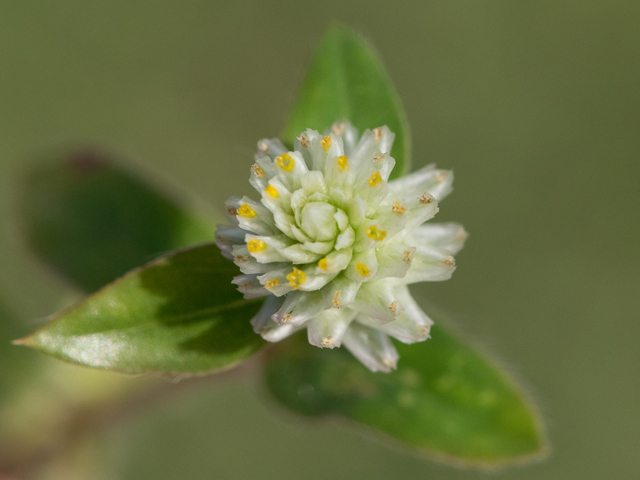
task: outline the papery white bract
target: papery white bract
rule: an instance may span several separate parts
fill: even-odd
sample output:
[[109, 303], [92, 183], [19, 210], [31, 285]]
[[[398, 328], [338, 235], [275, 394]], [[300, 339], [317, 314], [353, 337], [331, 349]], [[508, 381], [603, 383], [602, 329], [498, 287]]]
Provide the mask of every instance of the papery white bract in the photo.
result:
[[229, 199], [226, 206], [233, 225], [218, 225], [216, 240], [223, 254], [237, 264], [243, 273], [232, 280], [246, 298], [267, 297], [260, 311], [251, 321], [255, 331], [269, 341], [276, 342], [306, 326], [310, 343], [319, 347], [333, 348], [343, 345], [371, 370], [388, 372], [396, 367], [398, 354], [389, 336], [407, 344], [427, 340], [432, 322], [413, 299], [406, 285], [417, 282], [447, 280], [456, 268], [453, 257], [462, 247], [467, 234], [459, 224], [424, 224], [438, 212], [438, 202], [451, 192], [453, 174], [430, 165], [402, 178], [387, 182], [396, 162], [390, 155], [394, 135], [386, 126], [365, 131], [359, 140], [357, 130], [348, 122], [336, 122], [323, 136], [313, 129], [303, 132], [296, 140], [293, 151], [288, 151], [278, 139], [259, 141], [256, 162], [251, 169], [250, 182], [261, 197], [259, 203], [247, 197]]

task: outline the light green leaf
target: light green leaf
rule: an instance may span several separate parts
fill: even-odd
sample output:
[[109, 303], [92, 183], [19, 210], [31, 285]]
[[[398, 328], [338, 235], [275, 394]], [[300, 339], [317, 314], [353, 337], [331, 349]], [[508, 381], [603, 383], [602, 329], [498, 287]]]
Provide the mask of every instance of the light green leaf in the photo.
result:
[[54, 316], [51, 323], [17, 343], [26, 345], [63, 360], [93, 367], [131, 373], [160, 372], [174, 374], [199, 374], [231, 366], [255, 353], [265, 342], [253, 332], [249, 321], [259, 308], [261, 301], [245, 301], [230, 282], [238, 267], [221, 255], [216, 245], [208, 244], [172, 253], [130, 273], [99, 291], [81, 303]]
[[170, 197], [109, 162], [103, 156], [90, 152], [69, 155], [60, 162], [35, 168], [28, 175], [23, 192], [21, 221], [26, 239], [32, 250], [85, 291], [94, 291], [130, 270], [172, 250], [195, 244], [214, 241], [215, 222], [182, 207]]
[[330, 28], [320, 42], [299, 92], [287, 125], [284, 132], [284, 139], [290, 146], [301, 132], [308, 128], [313, 128], [321, 132], [331, 126], [334, 121], [342, 119], [349, 119], [360, 131], [386, 125], [397, 135], [391, 155], [396, 159], [396, 166], [391, 176], [395, 178], [407, 172], [410, 165], [410, 137], [409, 128], [401, 102], [380, 60], [371, 45], [361, 36], [345, 26], [337, 25]]
[[323, 350], [310, 346], [304, 337], [293, 338], [280, 349], [281, 355], [271, 357], [266, 369], [267, 387], [284, 406], [304, 415], [337, 414], [375, 429], [432, 458], [459, 465], [493, 468], [508, 464], [525, 462], [546, 454], [546, 445], [537, 412], [526, 396], [503, 370], [440, 326], [432, 328], [432, 340], [412, 345], [398, 345], [400, 358], [398, 370], [388, 374], [370, 372], [343, 349]]

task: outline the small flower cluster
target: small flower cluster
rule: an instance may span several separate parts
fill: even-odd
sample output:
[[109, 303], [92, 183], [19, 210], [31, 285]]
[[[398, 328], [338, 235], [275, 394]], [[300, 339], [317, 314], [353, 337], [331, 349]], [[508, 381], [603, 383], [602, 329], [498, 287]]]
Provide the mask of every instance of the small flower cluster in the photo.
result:
[[304, 131], [296, 140], [293, 151], [288, 151], [278, 139], [259, 140], [256, 162], [251, 169], [250, 182], [262, 199], [258, 202], [246, 197], [229, 199], [226, 206], [233, 225], [218, 225], [216, 241], [223, 254], [237, 264], [242, 273], [233, 280], [246, 298], [267, 297], [260, 311], [251, 321], [255, 331], [269, 341], [276, 342], [306, 327], [310, 344], [331, 349], [343, 345], [370, 370], [388, 372], [396, 367], [398, 354], [389, 336], [407, 344], [427, 340], [432, 322], [412, 298], [407, 285], [417, 282], [447, 280], [455, 270], [454, 255], [461, 249], [466, 237], [466, 231], [458, 224], [424, 224], [438, 212], [438, 202], [451, 192], [453, 176], [451, 172], [428, 166], [400, 179], [387, 181], [396, 161], [389, 155], [395, 136], [386, 126], [365, 131], [360, 139], [356, 129], [346, 121], [336, 123], [324, 136], [313, 130]]

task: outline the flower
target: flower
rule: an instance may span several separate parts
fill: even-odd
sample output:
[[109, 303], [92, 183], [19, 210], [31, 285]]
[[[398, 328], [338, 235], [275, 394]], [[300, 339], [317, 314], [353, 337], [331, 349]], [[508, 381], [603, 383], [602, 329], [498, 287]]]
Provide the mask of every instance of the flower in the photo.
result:
[[412, 298], [407, 285], [417, 282], [447, 280], [455, 269], [454, 254], [461, 249], [467, 235], [462, 226], [453, 223], [424, 224], [438, 212], [438, 202], [451, 192], [453, 173], [430, 165], [402, 178], [387, 182], [396, 161], [389, 155], [395, 136], [386, 126], [365, 131], [359, 140], [356, 128], [346, 122], [336, 122], [325, 135], [309, 129], [298, 137], [291, 152], [277, 139], [259, 141], [256, 162], [251, 169], [250, 183], [262, 197], [260, 203], [248, 198], [231, 197], [225, 204], [233, 225], [218, 225], [216, 241], [223, 254], [234, 261], [243, 274], [232, 279], [246, 298], [267, 297], [261, 309], [251, 321], [255, 331], [271, 342], [276, 342], [303, 328], [307, 328], [309, 342], [317, 347], [332, 348], [343, 345], [370, 370], [387, 372], [396, 368], [398, 354], [389, 336], [407, 344], [427, 340], [432, 322]]

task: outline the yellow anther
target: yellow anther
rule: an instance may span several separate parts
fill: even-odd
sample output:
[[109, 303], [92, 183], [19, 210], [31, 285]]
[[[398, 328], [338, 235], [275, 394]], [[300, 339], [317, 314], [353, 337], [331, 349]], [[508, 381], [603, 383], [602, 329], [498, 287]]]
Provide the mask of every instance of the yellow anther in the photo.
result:
[[321, 144], [325, 152], [327, 152], [331, 145], [331, 137], [329, 136], [325, 136], [321, 142]]
[[279, 279], [277, 278], [272, 278], [265, 283], [265, 288], [267, 289], [271, 289], [275, 287], [279, 284]]
[[363, 264], [365, 263], [358, 262], [355, 268], [356, 272], [362, 276], [362, 277], [366, 277], [370, 275], [370, 270], [367, 265]]
[[370, 187], [373, 187], [380, 183], [381, 183], [382, 179], [379, 171], [373, 171], [371, 176], [369, 180], [368, 181]]
[[328, 260], [325, 256], [325, 258], [322, 258], [318, 263], [319, 268], [326, 271], [327, 269], [328, 271]]
[[245, 203], [238, 209], [237, 210], [237, 215], [238, 215], [245, 218], [252, 218], [256, 216], [257, 215], [255, 211], [246, 203]]
[[392, 211], [400, 215], [404, 214], [405, 210], [406, 210], [404, 206], [403, 207], [399, 200], [397, 200], [393, 202], [393, 204]]
[[387, 232], [379, 229], [376, 225], [373, 225], [367, 229], [366, 232], [367, 236], [372, 239], [378, 241], [383, 241], [386, 236]]
[[278, 198], [279, 196], [277, 189], [272, 185], [270, 183], [264, 191], [268, 194], [275, 198]]
[[252, 170], [253, 172], [256, 176], [261, 178], [264, 177], [265, 173], [264, 169], [258, 164], [256, 163], [252, 166]]
[[248, 251], [251, 253], [255, 253], [258, 252], [263, 251], [266, 247], [267, 246], [265, 242], [258, 239], [251, 239], [247, 244]]
[[339, 291], [336, 291], [333, 298], [333, 306], [334, 308], [338, 308], [340, 307], [340, 303], [339, 299], [340, 293]]
[[280, 155], [276, 158], [276, 163], [284, 170], [288, 172], [292, 171], [295, 165], [295, 160], [287, 153]]
[[348, 157], [346, 156], [339, 156], [337, 162], [338, 166], [340, 167], [342, 171], [346, 170], [348, 167]]
[[295, 289], [298, 289], [306, 280], [306, 274], [301, 270], [293, 266], [293, 271], [286, 276], [286, 278], [289, 282], [289, 285]]

